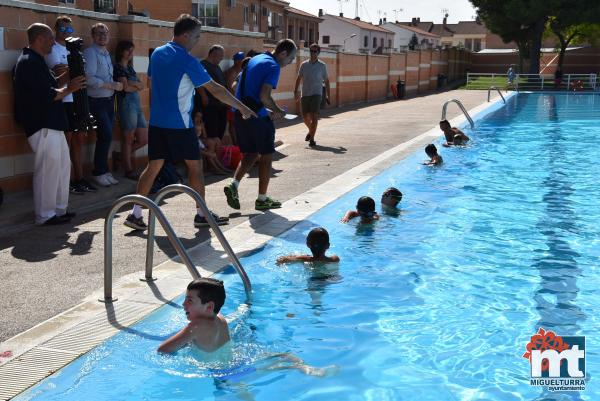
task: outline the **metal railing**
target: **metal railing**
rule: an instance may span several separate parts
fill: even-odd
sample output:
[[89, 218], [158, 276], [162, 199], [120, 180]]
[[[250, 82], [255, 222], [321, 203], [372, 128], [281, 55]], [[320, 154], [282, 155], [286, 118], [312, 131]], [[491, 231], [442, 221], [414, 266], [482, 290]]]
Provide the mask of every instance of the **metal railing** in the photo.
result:
[[467, 73], [467, 89], [479, 89], [486, 90], [491, 86], [495, 86], [506, 90], [529, 91], [597, 91], [599, 88], [597, 74], [569, 74], [563, 75], [562, 79], [556, 81], [553, 74], [516, 74], [512, 82], [509, 82], [507, 74], [483, 73]]
[[[155, 196], [155, 204], [160, 204], [160, 201], [167, 195], [173, 193], [184, 193], [192, 197], [200, 208], [206, 219], [211, 229], [212, 229], [232, 263], [234, 268], [242, 280], [248, 301], [251, 297], [251, 284], [249, 279], [239, 260], [224, 235], [206, 204], [200, 195], [193, 189], [187, 186], [180, 184], [173, 184], [162, 188]], [[155, 234], [155, 215], [151, 208], [149, 212], [146, 260], [146, 267], [145, 280], [152, 280], [154, 238]]]
[[500, 90], [500, 89], [495, 86], [491, 86], [488, 88], [487, 101], [488, 102], [490, 102], [490, 96], [491, 90], [497, 90], [498, 93], [502, 99], [505, 104], [506, 102], [506, 101]]
[[157, 204], [146, 197], [139, 195], [127, 195], [114, 202], [105, 220], [104, 229], [104, 299], [100, 299], [101, 302], [110, 303], [118, 299], [112, 297], [112, 237], [113, 221], [115, 216], [119, 209], [128, 204], [136, 204], [147, 207], [158, 219], [166, 233], [168, 239], [188, 269], [194, 279], [199, 278], [200, 275], [195, 266], [178, 237]]
[[450, 99], [443, 104], [442, 111], [441, 120], [446, 120], [447, 107], [449, 103], [456, 103], [459, 107], [469, 122], [472, 130], [473, 128], [474, 130], [474, 123], [471, 117], [461, 102], [457, 99]]

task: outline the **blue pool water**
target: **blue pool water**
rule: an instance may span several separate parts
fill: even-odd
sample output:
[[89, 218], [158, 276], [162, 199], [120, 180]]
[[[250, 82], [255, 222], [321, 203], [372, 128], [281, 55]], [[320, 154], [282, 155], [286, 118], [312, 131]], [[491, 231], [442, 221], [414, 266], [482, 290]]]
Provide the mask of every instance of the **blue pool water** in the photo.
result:
[[[600, 368], [597, 306], [600, 301], [597, 261], [600, 254], [598, 230], [600, 191], [596, 183], [600, 173], [595, 155], [600, 144], [600, 96], [520, 94], [479, 122], [467, 149], [440, 149], [446, 163], [438, 169], [421, 166], [426, 154], [419, 152], [326, 207], [242, 261], [254, 284], [254, 303], [248, 315], [232, 324], [233, 356], [228, 365], [205, 359], [189, 347], [172, 356], [161, 356], [154, 352], [161, 340], [186, 323], [181, 307], [167, 305], [128, 331], [119, 334], [22, 395], [17, 400], [186, 400], [190, 399], [327, 400], [600, 400], [600, 385], [594, 378]], [[563, 335], [586, 335], [587, 388], [575, 393], [550, 393], [529, 385], [530, 365], [522, 356], [529, 339], [541, 326]], [[356, 223], [342, 224], [338, 220], [363, 194], [378, 199], [383, 190], [394, 184], [404, 193], [399, 215], [385, 215], [371, 227], [358, 227]], [[306, 233], [317, 224], [326, 227], [331, 235], [331, 252], [339, 255], [342, 262], [325, 270], [304, 265], [275, 266], [274, 259], [283, 254], [308, 251], [304, 245]], [[337, 366], [328, 377], [312, 377], [295, 370], [267, 370], [272, 364], [264, 356], [274, 352], [290, 352], [315, 367]], [[237, 275], [222, 274], [229, 295], [223, 312], [232, 312], [245, 297]], [[228, 378], [222, 369], [231, 369], [235, 377]]]

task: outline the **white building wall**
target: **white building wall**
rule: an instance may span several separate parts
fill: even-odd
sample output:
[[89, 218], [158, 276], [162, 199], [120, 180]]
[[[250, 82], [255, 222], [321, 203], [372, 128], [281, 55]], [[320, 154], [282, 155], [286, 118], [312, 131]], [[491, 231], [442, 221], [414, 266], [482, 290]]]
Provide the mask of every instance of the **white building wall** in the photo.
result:
[[[344, 39], [349, 38], [352, 34], [356, 34], [358, 36], [346, 40], [345, 46], [345, 50], [349, 52], [358, 52], [360, 47], [361, 29], [353, 25], [340, 20], [329, 15], [325, 14], [322, 21], [319, 26], [320, 42], [324, 47], [327, 46], [336, 45], [343, 46]], [[330, 44], [323, 44], [323, 36], [330, 36]]]
[[[397, 49], [404, 46], [408, 46], [412, 37], [413, 37], [414, 32], [408, 29], [403, 28], [393, 23], [388, 22], [382, 25], [382, 27], [395, 33], [394, 38], [394, 48]], [[429, 36], [423, 35], [417, 33], [417, 37], [420, 45], [424, 39], [430, 43], [435, 46], [439, 46], [440, 42], [440, 39]]]

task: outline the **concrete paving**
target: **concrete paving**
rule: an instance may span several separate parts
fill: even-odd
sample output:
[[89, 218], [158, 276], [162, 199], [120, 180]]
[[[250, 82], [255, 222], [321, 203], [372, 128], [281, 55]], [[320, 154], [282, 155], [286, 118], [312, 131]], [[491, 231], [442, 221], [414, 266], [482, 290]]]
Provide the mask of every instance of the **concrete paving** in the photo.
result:
[[[89, 207], [75, 218], [72, 225], [53, 227], [27, 227], [19, 231], [13, 229], [0, 231], [0, 341], [5, 340], [75, 305], [103, 285], [103, 233], [104, 217], [107, 211], [106, 202], [96, 202], [94, 208]], [[311, 150], [304, 141], [306, 127], [299, 122], [278, 128], [277, 137], [285, 142], [278, 150], [269, 192], [274, 198], [285, 201], [305, 192], [401, 143], [405, 142], [436, 126], [443, 102], [450, 98], [459, 98], [468, 110], [485, 101], [485, 93], [475, 91], [452, 91], [400, 101], [394, 101], [325, 111], [316, 139], [319, 146]], [[255, 216], [263, 214], [254, 210], [257, 187], [256, 170], [242, 181], [240, 188], [241, 212], [235, 211], [227, 207], [222, 190], [229, 178], [207, 177], [207, 203], [216, 213], [230, 216], [231, 222], [224, 230], [242, 223]], [[143, 275], [146, 235], [133, 232], [120, 224], [127, 213], [123, 213], [115, 220], [113, 257], [114, 279], [138, 271]], [[193, 226], [194, 207], [191, 199], [181, 195], [167, 199], [163, 209], [187, 249], [210, 239], [208, 229], [196, 230]], [[157, 229], [154, 263], [158, 264], [174, 256], [175, 252], [162, 230]], [[452, 118], [459, 114], [458, 109], [451, 106], [447, 117]]]

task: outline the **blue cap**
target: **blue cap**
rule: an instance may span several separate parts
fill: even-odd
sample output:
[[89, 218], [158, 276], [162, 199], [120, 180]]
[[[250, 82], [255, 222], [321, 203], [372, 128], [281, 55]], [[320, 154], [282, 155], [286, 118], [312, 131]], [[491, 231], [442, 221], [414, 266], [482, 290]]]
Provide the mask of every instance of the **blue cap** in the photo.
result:
[[245, 57], [245, 53], [241, 51], [236, 53], [233, 56], [233, 60], [236, 61], [243, 60]]

